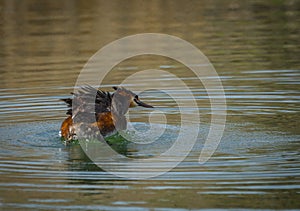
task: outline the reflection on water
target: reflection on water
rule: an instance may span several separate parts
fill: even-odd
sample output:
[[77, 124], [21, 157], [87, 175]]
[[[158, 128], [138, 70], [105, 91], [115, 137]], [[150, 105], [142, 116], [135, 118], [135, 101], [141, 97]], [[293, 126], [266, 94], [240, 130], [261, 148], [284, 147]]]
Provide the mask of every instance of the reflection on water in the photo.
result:
[[[264, 132], [248, 132], [241, 131], [234, 125], [229, 125], [217, 153], [204, 165], [199, 165], [197, 161], [201, 147], [201, 139], [186, 160], [179, 165], [176, 169], [152, 180], [144, 180], [140, 181], [119, 179], [104, 171], [89, 161], [79, 145], [65, 147], [56, 137], [56, 132], [57, 123], [33, 123], [29, 124], [20, 124], [19, 134], [13, 134], [14, 127], [1, 128], [3, 143], [1, 151], [1, 168], [2, 174], [1, 192], [6, 194], [2, 198], [6, 206], [12, 208], [22, 207], [46, 209], [81, 209], [92, 204], [91, 209], [116, 209], [122, 207], [140, 208], [147, 207], [167, 207], [174, 208], [178, 206], [187, 208], [214, 207], [227, 208], [236, 206], [258, 208], [265, 207], [278, 208], [285, 207], [287, 200], [291, 207], [297, 207], [298, 200], [299, 182], [299, 144], [294, 137], [284, 137], [280, 135], [271, 135]], [[253, 201], [257, 200], [261, 203], [253, 206]], [[15, 197], [16, 190], [19, 194], [17, 201]], [[208, 125], [203, 125], [203, 131], [207, 129]], [[240, 199], [237, 201], [232, 201], [227, 198]], [[37, 136], [35, 130], [39, 131]]]
[[[198, 1], [181, 2], [171, 1], [124, 2], [120, 1], [0, 1], [0, 45], [2, 50], [0, 54], [0, 130], [2, 146], [0, 150], [0, 167], [1, 179], [0, 204], [4, 210], [20, 208], [24, 210], [41, 209], [99, 210], [165, 208], [269, 208], [299, 208], [299, 160], [299, 80], [300, 76], [299, 53], [299, 28], [300, 1], [227, 1], [215, 0], [206, 2]], [[107, 76], [104, 82], [106, 90], [112, 91], [111, 86], [119, 84], [129, 75], [140, 70], [161, 69], [177, 75], [190, 87], [197, 101], [202, 121], [199, 139], [189, 156], [174, 170], [153, 180], [140, 181], [119, 179], [103, 171], [89, 160], [78, 145], [64, 147], [58, 136], [58, 129], [65, 114], [65, 105], [57, 99], [68, 97], [82, 67], [95, 52], [113, 40], [129, 35], [146, 32], [168, 33], [187, 40], [203, 51], [215, 67], [223, 83], [227, 99], [228, 113], [228, 123], [224, 136], [216, 153], [205, 165], [199, 165], [197, 161], [209, 128], [210, 116], [210, 103], [204, 87], [186, 67], [173, 60], [156, 56], [144, 56], [127, 60], [116, 66]], [[179, 111], [174, 101], [157, 89], [143, 93], [143, 100], [152, 104], [167, 115], [169, 131], [176, 135], [180, 120]], [[167, 145], [156, 144], [138, 148], [129, 145], [126, 149], [131, 156], [151, 156], [162, 151]], [[141, 126], [147, 125], [148, 110], [138, 109], [130, 111], [130, 120]], [[167, 78], [160, 78], [162, 82], [170, 84], [170, 90], [177, 85]], [[193, 113], [195, 108], [185, 108], [187, 112]], [[184, 97], [184, 92], [177, 95]]]

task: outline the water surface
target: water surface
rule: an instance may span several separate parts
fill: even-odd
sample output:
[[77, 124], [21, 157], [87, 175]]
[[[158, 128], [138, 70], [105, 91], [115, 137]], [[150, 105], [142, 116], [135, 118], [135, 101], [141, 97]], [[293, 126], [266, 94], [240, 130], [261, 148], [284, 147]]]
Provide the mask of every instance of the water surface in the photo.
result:
[[[116, 1], [63, 1], [0, 1], [0, 45], [2, 50], [0, 54], [0, 130], [2, 146], [0, 150], [0, 205], [3, 210], [97, 210], [202, 209], [209, 208], [232, 209], [299, 209], [300, 189], [299, 94], [300, 65], [299, 60], [300, 1], [253, 1], [249, 2], [212, 0], [208, 2], [196, 1], [182, 2], [166, 1], [130, 2]], [[202, 165], [198, 164], [198, 158], [209, 129], [210, 117], [210, 103], [204, 87], [186, 67], [170, 59], [153, 56], [143, 56], [122, 62], [111, 71], [104, 82], [104, 89], [112, 91], [111, 86], [117, 85], [129, 75], [140, 70], [160, 69], [179, 75], [190, 87], [200, 108], [186, 108], [186, 112], [192, 113], [199, 109], [201, 121], [199, 138], [189, 156], [175, 169], [151, 180], [130, 180], [116, 177], [102, 170], [88, 159], [79, 145], [65, 146], [60, 140], [58, 133], [61, 122], [65, 117], [66, 107], [59, 99], [68, 97], [83, 66], [96, 51], [113, 40], [129, 35], [145, 32], [167, 33], [185, 39], [197, 47], [208, 57], [220, 76], [226, 94], [228, 113], [225, 133], [217, 150], [209, 161]], [[142, 94], [144, 101], [155, 106], [168, 115], [167, 133], [161, 144], [139, 147], [128, 146], [127, 153], [142, 157], [156, 155], [168, 147], [168, 139], [178, 132], [180, 125], [180, 114], [176, 103], [168, 96], [156, 89]], [[129, 117], [136, 127], [147, 127], [150, 110], [138, 108], [131, 111]], [[176, 90], [176, 84], [171, 80], [165, 79], [172, 89]], [[184, 93], [176, 93], [180, 96], [184, 99]], [[144, 80], [147, 85], [152, 83]]]

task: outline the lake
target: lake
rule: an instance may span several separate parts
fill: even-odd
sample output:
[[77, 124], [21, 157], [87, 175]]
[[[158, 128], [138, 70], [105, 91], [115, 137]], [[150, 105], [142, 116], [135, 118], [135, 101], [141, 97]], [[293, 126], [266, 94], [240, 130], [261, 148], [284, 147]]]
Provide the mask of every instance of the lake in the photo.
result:
[[[0, 96], [0, 134], [2, 145], [0, 151], [0, 206], [2, 210], [152, 210], [230, 209], [300, 209], [300, 132], [299, 128], [300, 96], [300, 40], [300, 0], [259, 1], [216, 0], [206, 1], [20, 1], [2, 1], [0, 3], [0, 44], [1, 48], [0, 59], [1, 89]], [[164, 134], [152, 144], [131, 143], [121, 146], [121, 153], [138, 159], [155, 157], [171, 147], [181, 128], [182, 112], [186, 115], [200, 114], [201, 123], [191, 122], [185, 133], [199, 130], [196, 142], [186, 157], [179, 165], [163, 174], [152, 178], [136, 179], [116, 176], [102, 169], [89, 159], [80, 144], [64, 145], [58, 134], [61, 123], [65, 118], [67, 107], [60, 99], [68, 97], [73, 90], [79, 75], [89, 60], [97, 51], [115, 40], [140, 33], [157, 33], [175, 36], [188, 42], [200, 49], [214, 67], [223, 85], [226, 99], [227, 111], [225, 130], [218, 146], [208, 161], [201, 165], [198, 160], [209, 131], [212, 114], [210, 96], [198, 77], [185, 65], [171, 58], [157, 55], [142, 55], [127, 59], [114, 66], [101, 83], [101, 89], [112, 92], [112, 87], [120, 84], [129, 76], [144, 70], [162, 70], [175, 75], [189, 87], [197, 106], [189, 106], [179, 109], [179, 104], [171, 97], [172, 93], [185, 103], [189, 100], [187, 93], [180, 89], [176, 80], [167, 74], [156, 80], [170, 91], [166, 93], [157, 88], [149, 72], [137, 81], [154, 89], [142, 91], [139, 96], [145, 102], [153, 105], [155, 109], [132, 108], [127, 116], [131, 124], [127, 132], [129, 139], [134, 139], [134, 130], [148, 130], [152, 115], [164, 115], [154, 125], [156, 132], [163, 128]], [[140, 91], [133, 83], [122, 83], [133, 91]], [[152, 141], [153, 133], [144, 137], [142, 141]], [[165, 43], [155, 42], [148, 45], [162, 47]], [[181, 54], [190, 55], [185, 51], [178, 49]], [[193, 66], [201, 67], [200, 61]], [[124, 170], [120, 163], [118, 171]]]

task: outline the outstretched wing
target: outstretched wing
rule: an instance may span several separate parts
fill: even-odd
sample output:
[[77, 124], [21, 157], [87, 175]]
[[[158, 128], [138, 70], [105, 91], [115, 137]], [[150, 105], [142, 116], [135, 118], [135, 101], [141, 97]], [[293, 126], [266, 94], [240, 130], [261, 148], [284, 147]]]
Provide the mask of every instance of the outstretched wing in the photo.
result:
[[69, 108], [66, 114], [71, 115], [75, 115], [79, 112], [84, 113], [89, 113], [89, 114], [93, 113], [96, 115], [100, 113], [107, 112], [109, 112], [111, 107], [112, 97], [110, 93], [99, 90], [96, 89], [91, 86], [86, 86], [84, 87], [83, 87], [75, 93], [71, 93], [76, 100], [77, 103], [76, 108], [73, 112], [72, 108], [73, 104], [73, 99], [70, 98], [62, 99], [68, 106]]

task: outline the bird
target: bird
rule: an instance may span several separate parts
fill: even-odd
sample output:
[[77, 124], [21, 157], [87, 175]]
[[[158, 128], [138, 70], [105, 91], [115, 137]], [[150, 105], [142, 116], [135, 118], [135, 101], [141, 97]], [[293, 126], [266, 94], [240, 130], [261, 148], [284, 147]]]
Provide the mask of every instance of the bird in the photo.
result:
[[66, 113], [68, 116], [62, 123], [60, 129], [60, 135], [62, 139], [67, 142], [70, 142], [74, 140], [78, 140], [78, 135], [79, 133], [84, 136], [93, 137], [99, 137], [100, 133], [102, 137], [106, 137], [116, 133], [119, 130], [125, 130], [127, 127], [127, 121], [125, 115], [129, 108], [139, 106], [147, 108], [154, 108], [154, 107], [141, 101], [138, 95], [127, 89], [121, 86], [115, 86], [112, 88], [116, 91], [111, 94], [110, 92], [101, 90], [88, 85], [82, 87], [75, 93], [71, 92], [73, 98], [68, 98], [60, 99], [67, 104], [68, 108]]

